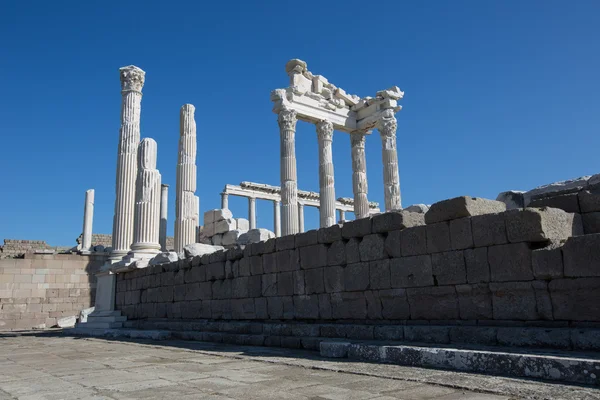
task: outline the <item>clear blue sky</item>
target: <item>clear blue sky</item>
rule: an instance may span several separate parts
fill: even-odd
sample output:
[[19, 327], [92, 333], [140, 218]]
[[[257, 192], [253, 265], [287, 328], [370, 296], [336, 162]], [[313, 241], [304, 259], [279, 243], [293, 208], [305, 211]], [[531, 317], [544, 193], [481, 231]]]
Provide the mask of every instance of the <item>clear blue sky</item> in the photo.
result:
[[[173, 232], [175, 176], [179, 129], [179, 109], [183, 103], [195, 104], [198, 140], [198, 191], [202, 212], [220, 206], [220, 192], [226, 183], [236, 184], [245, 180], [279, 185], [279, 132], [269, 95], [271, 90], [289, 84], [283, 67], [289, 58], [304, 59], [313, 73], [323, 75], [350, 93], [366, 96], [396, 84], [406, 93], [398, 116], [398, 151], [403, 204], [426, 203], [461, 195], [495, 198], [498, 192], [510, 189], [529, 189], [545, 183], [600, 172], [600, 23], [600, 1], [395, 1], [231, 1], [227, 2], [129, 1], [6, 1], [0, 2], [0, 121], [1, 153], [0, 238], [43, 239], [54, 245], [73, 245], [81, 232], [85, 189], [96, 189], [94, 233], [110, 233], [114, 206], [115, 169], [120, 117], [119, 67], [134, 64], [146, 71], [141, 124], [142, 137], [153, 137], [158, 143], [159, 167], [165, 183], [171, 184], [169, 234]], [[317, 141], [314, 126], [298, 122], [297, 134], [298, 181], [301, 189], [318, 191]], [[348, 135], [336, 131], [333, 145], [337, 196], [352, 196], [350, 146]], [[383, 204], [381, 145], [377, 133], [367, 139], [367, 166], [370, 199]], [[259, 225], [272, 229], [272, 204], [258, 201]], [[229, 205], [237, 217], [247, 217], [247, 200], [232, 198]], [[307, 210], [306, 229], [317, 227], [317, 209]]]

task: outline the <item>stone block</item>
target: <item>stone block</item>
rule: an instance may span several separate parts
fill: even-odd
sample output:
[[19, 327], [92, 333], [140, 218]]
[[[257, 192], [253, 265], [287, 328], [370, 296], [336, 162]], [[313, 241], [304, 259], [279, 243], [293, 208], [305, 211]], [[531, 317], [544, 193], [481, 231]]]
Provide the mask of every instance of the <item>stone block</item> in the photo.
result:
[[379, 299], [381, 303], [381, 312], [384, 319], [401, 320], [408, 320], [410, 317], [410, 310], [407, 298], [407, 293], [405, 289], [385, 289], [378, 292]]
[[371, 230], [371, 217], [359, 219], [352, 221], [348, 221], [344, 223], [341, 229], [342, 233], [342, 237], [346, 239], [363, 237], [372, 233]]
[[567, 240], [562, 249], [564, 264], [564, 275], [567, 277], [593, 277], [600, 276], [600, 233], [581, 236], [572, 237]]
[[305, 232], [299, 233], [295, 235], [295, 246], [296, 248], [308, 246], [318, 244], [318, 230], [310, 230]]
[[370, 261], [379, 260], [387, 257], [385, 250], [385, 237], [380, 234], [371, 234], [363, 237], [363, 238], [359, 245], [359, 249], [360, 257], [361, 261]]
[[290, 271], [286, 272], [282, 272], [277, 274], [277, 292], [279, 296], [291, 296], [294, 294], [294, 290], [293, 273]]
[[240, 262], [244, 261], [244, 260], [248, 259], [250, 270], [251, 275], [260, 275], [266, 272], [264, 271], [263, 266], [263, 257], [261, 256], [250, 256], [252, 257], [242, 259]]
[[237, 224], [235, 220], [236, 219], [229, 218], [225, 219], [218, 221], [217, 220], [214, 224], [214, 232], [216, 235], [219, 234], [223, 234], [232, 230], [236, 230], [237, 228]]
[[250, 276], [248, 280], [248, 296], [251, 297], [258, 297], [262, 296], [262, 275], [253, 275], [255, 276]]
[[247, 244], [262, 242], [275, 237], [275, 234], [267, 229], [260, 228], [258, 229], [251, 229], [241, 235], [238, 239], [237, 244], [242, 245], [249, 245]]
[[170, 263], [178, 261], [178, 257], [176, 252], [163, 252], [158, 254], [153, 258], [149, 261], [149, 266], [159, 265], [161, 264]]
[[533, 280], [532, 264], [531, 259], [531, 250], [527, 243], [515, 243], [502, 245], [492, 246], [488, 248], [488, 262], [490, 267], [491, 279], [494, 282], [521, 281]]
[[327, 266], [327, 253], [328, 247], [324, 244], [319, 244], [300, 248], [300, 265], [302, 269], [307, 269], [318, 268]]
[[327, 293], [340, 292], [344, 292], [344, 268], [341, 266], [330, 266], [323, 269], [324, 288]]
[[337, 266], [346, 264], [346, 245], [341, 239], [332, 243], [329, 247], [327, 253], [327, 266]]
[[303, 271], [292, 271], [293, 277], [293, 294], [296, 295], [302, 295], [306, 293], [305, 286], [305, 272]]
[[[330, 295], [332, 315], [333, 319], [366, 319], [367, 315], [366, 308], [366, 300], [363, 292], [344, 292], [340, 293], [334, 293]], [[318, 300], [321, 300], [320, 296]]]
[[329, 294], [320, 294], [318, 295], [319, 303], [319, 314], [321, 319], [331, 319], [332, 317], [332, 312], [331, 299]]
[[432, 254], [431, 259], [433, 278], [438, 285], [463, 284], [467, 282], [464, 255], [462, 250], [454, 251]]
[[212, 299], [231, 299], [232, 295], [231, 280], [219, 280], [212, 282]]
[[496, 200], [505, 203], [508, 209], [524, 208], [524, 193], [526, 192], [520, 191], [511, 190], [499, 193]]
[[493, 317], [497, 320], [535, 320], [539, 319], [537, 311], [535, 294], [531, 282], [508, 282], [506, 283], [490, 283], [490, 289], [492, 293]]
[[460, 318], [464, 320], [470, 320], [493, 319], [492, 304], [491, 293], [488, 284], [474, 284], [472, 285], [457, 285], [456, 290], [459, 304]]
[[403, 210], [399, 211], [391, 211], [372, 216], [372, 233], [383, 233], [395, 230], [401, 230], [407, 228], [426, 224], [425, 223], [424, 214]]
[[294, 296], [293, 300], [295, 316], [298, 319], [319, 319], [319, 304], [317, 295], [308, 296], [304, 295], [302, 296]]
[[399, 230], [394, 231], [390, 231], [387, 236], [385, 240], [384, 247], [385, 253], [390, 257], [402, 257], [401, 248], [401, 235], [403, 231]]
[[545, 348], [560, 349], [570, 349], [570, 335], [569, 330], [563, 329], [528, 328], [508, 327], [499, 327], [497, 330], [497, 338], [498, 344], [502, 346], [521, 347]]
[[[277, 253], [270, 253], [268, 254], [264, 254], [262, 257], [262, 267], [263, 273], [275, 273], [278, 271], [277, 264]], [[259, 257], [261, 256], [257, 256], [255, 257]]]
[[223, 234], [216, 234], [211, 237], [211, 241], [212, 245], [217, 246], [222, 246], [223, 244]]
[[508, 243], [508, 239], [506, 231], [506, 226], [504, 218], [504, 214], [485, 214], [487, 215], [476, 216], [471, 218], [471, 225], [473, 238], [475, 247], [482, 247], [494, 245], [504, 244]]
[[573, 222], [575, 216], [559, 209], [553, 208], [526, 208], [522, 210], [510, 210], [504, 213], [505, 221], [509, 242], [513, 243], [524, 242], [541, 242], [553, 239], [566, 239], [572, 235], [574, 231]]
[[283, 296], [281, 297], [269, 297], [267, 300], [269, 316], [272, 319], [294, 319], [294, 309], [293, 300], [292, 296]]
[[427, 227], [423, 226], [419, 226], [417, 227], [409, 228], [402, 230], [400, 235], [401, 241], [401, 253], [403, 257], [422, 255], [426, 254], [428, 252], [427, 247]]
[[261, 298], [254, 298], [255, 315], [257, 319], [269, 319], [267, 303], [267, 298], [259, 297]]
[[256, 319], [255, 304], [254, 299], [248, 298], [242, 299], [231, 299], [231, 311], [233, 319]]
[[284, 236], [276, 238], [275, 247], [276, 247], [276, 251], [288, 250], [296, 248], [295, 247], [295, 235], [286, 235], [288, 236]]
[[426, 226], [427, 242], [427, 253], [434, 253], [446, 251], [450, 251], [452, 247], [451, 244], [450, 237], [449, 222], [441, 222], [432, 224]]
[[506, 204], [499, 201], [464, 196], [445, 200], [432, 204], [425, 215], [425, 223], [432, 224], [444, 221], [448, 221], [465, 217], [502, 212], [506, 210]]
[[237, 229], [241, 231], [241, 232], [245, 232], [249, 230], [249, 222], [247, 219], [243, 218], [235, 218]]
[[454, 326], [450, 328], [450, 343], [457, 343], [473, 345], [482, 345], [493, 346], [497, 344], [497, 338], [496, 340], [497, 331], [497, 327], [485, 327], [463, 326]]
[[578, 278], [576, 279], [560, 279], [552, 280], [549, 284], [549, 289], [552, 301], [554, 320], [577, 321], [600, 321], [600, 278]]
[[578, 193], [570, 193], [566, 194], [531, 200], [527, 207], [548, 207], [560, 209], [570, 213], [579, 213], [581, 212], [578, 199]]
[[382, 313], [382, 309], [381, 300], [379, 296], [379, 291], [373, 291], [369, 290], [364, 292], [367, 308], [367, 319], [383, 319]]
[[374, 331], [374, 339], [382, 341], [400, 341], [404, 339], [404, 333], [403, 326], [393, 325], [387, 326], [375, 326]]
[[550, 295], [548, 289], [548, 283], [544, 281], [537, 280], [532, 282], [532, 286], [535, 294], [537, 311], [539, 319], [546, 320], [553, 320], [553, 313], [551, 300]]
[[276, 255], [277, 271], [282, 272], [291, 271], [300, 269], [299, 250], [286, 250], [284, 251], [279, 251], [275, 253]]
[[533, 250], [531, 254], [532, 260], [532, 266], [533, 274], [536, 279], [554, 279], [563, 277], [563, 266], [562, 243], [557, 241], [553, 241], [544, 248]]
[[402, 288], [426, 286], [433, 286], [434, 282], [432, 269], [431, 256], [427, 255], [419, 256], [396, 258], [390, 260], [391, 284], [393, 288]]
[[206, 266], [199, 266], [195, 267], [179, 271], [178, 278], [180, 280], [182, 275], [185, 283], [192, 283], [197, 282], [206, 281]]
[[359, 247], [361, 239], [359, 238], [352, 238], [347, 241], [345, 245], [346, 261], [347, 264], [360, 262], [360, 256]]
[[594, 190], [583, 190], [578, 193], [578, 198], [580, 206], [581, 212], [583, 213], [600, 212], [600, 190], [596, 189]]
[[459, 319], [459, 309], [456, 291], [454, 286], [439, 286], [435, 287], [415, 288], [407, 289], [408, 300], [410, 307], [411, 319], [416, 320], [444, 320]]
[[600, 351], [600, 330], [596, 329], [570, 329], [571, 337], [571, 344], [575, 350], [583, 350]]
[[214, 246], [205, 244], [197, 243], [193, 243], [185, 246], [184, 249], [185, 258], [191, 258], [197, 256], [202, 256], [213, 253], [220, 250], [225, 249], [221, 246]]
[[248, 285], [249, 277], [240, 277], [232, 279], [232, 298], [242, 298], [249, 297], [248, 289]]
[[341, 225], [336, 224], [326, 228], [322, 228], [318, 230], [318, 243], [333, 243], [337, 241], [342, 241], [342, 236]]
[[[221, 243], [222, 246], [231, 246], [236, 244], [238, 240], [240, 235], [246, 232], [238, 229], [236, 229], [227, 232], [222, 236]], [[215, 244], [214, 242], [213, 240], [213, 244]]]
[[600, 212], [592, 212], [586, 213], [581, 215], [582, 219], [584, 234], [591, 234], [600, 233]]
[[391, 288], [390, 261], [389, 259], [383, 259], [369, 262], [370, 289], [387, 289]]
[[263, 250], [263, 254], [265, 254], [272, 253], [276, 251], [276, 242], [277, 238], [270, 238], [264, 242]]
[[464, 218], [457, 219], [450, 221], [449, 226], [450, 232], [451, 246], [453, 250], [460, 250], [474, 247], [473, 236], [471, 226], [471, 218], [466, 217]]
[[346, 291], [360, 291], [368, 289], [370, 284], [369, 277], [369, 263], [365, 262], [349, 264], [344, 268], [344, 287]]
[[404, 340], [410, 342], [419, 342], [443, 344], [450, 343], [450, 327], [446, 326], [417, 325], [408, 325], [404, 327]]
[[273, 273], [274, 274], [266, 274], [262, 275], [262, 295], [266, 297], [267, 296], [276, 296], [277, 294], [277, 274]]
[[481, 248], [469, 249], [464, 250], [465, 263], [468, 283], [490, 282], [490, 270], [488, 260], [488, 250], [486, 246]]
[[316, 294], [325, 292], [324, 283], [324, 268], [317, 268], [304, 271], [305, 277], [305, 290], [306, 294]]
[[216, 280], [225, 279], [225, 271], [224, 267], [225, 263], [223, 262], [215, 262], [217, 263], [212, 263], [207, 265], [206, 268], [206, 280]]
[[319, 350], [321, 357], [332, 358], [347, 358], [348, 354], [348, 350], [350, 346], [350, 342], [321, 341]]

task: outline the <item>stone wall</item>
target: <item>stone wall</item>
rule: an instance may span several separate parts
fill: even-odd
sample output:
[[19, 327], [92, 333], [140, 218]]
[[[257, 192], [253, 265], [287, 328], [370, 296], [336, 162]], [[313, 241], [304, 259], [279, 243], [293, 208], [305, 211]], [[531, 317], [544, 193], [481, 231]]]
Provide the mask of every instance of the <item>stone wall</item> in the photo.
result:
[[378, 324], [456, 324], [494, 326], [593, 326], [600, 322], [600, 234], [582, 235], [581, 216], [550, 208], [531, 208], [502, 211], [504, 204], [483, 199], [457, 198], [434, 204], [425, 215], [406, 211], [382, 214], [323, 229], [272, 239], [258, 243], [117, 275], [116, 305], [131, 321], [161, 319], [173, 321], [196, 320], [238, 320]]
[[44, 241], [28, 240], [4, 239], [4, 245], [0, 247], [0, 258], [18, 257], [22, 256], [26, 253], [31, 253], [35, 251], [51, 251], [56, 249], [48, 244]]
[[56, 325], [57, 319], [65, 317], [78, 315], [81, 310], [93, 306], [95, 291], [95, 281], [94, 272], [98, 270], [104, 261], [103, 257], [62, 254], [51, 255], [31, 254], [27, 253], [24, 258], [0, 260], [0, 330], [9, 330], [51, 327]]

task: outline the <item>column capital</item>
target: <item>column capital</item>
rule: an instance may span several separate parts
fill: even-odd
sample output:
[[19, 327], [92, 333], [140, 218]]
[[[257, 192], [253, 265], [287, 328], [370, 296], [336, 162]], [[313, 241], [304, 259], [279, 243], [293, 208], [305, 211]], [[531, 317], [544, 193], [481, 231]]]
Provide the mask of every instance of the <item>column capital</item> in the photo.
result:
[[296, 127], [297, 119], [297, 111], [287, 108], [282, 108], [278, 115], [278, 120], [279, 126], [281, 130], [291, 130], [295, 131]]
[[333, 134], [334, 128], [332, 122], [325, 120], [321, 120], [316, 124], [316, 128], [319, 141], [320, 140], [325, 140], [332, 141]]
[[126, 92], [133, 91], [141, 93], [145, 80], [145, 72], [136, 66], [132, 65], [120, 68], [120, 77], [122, 92]]
[[385, 109], [382, 113], [377, 126], [379, 131], [382, 138], [389, 137], [395, 137], [397, 128], [397, 121], [395, 117], [393, 109]]

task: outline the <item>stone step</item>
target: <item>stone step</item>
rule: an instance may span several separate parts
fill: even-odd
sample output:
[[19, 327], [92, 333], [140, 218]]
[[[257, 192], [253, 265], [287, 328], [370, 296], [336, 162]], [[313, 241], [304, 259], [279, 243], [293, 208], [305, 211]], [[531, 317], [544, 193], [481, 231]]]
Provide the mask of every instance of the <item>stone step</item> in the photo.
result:
[[128, 318], [125, 316], [88, 316], [88, 322], [125, 322]]
[[123, 326], [123, 322], [97, 322], [91, 321], [88, 317], [88, 322], [84, 323], [79, 323], [75, 324], [76, 328], [97, 329], [107, 329], [122, 328]]

